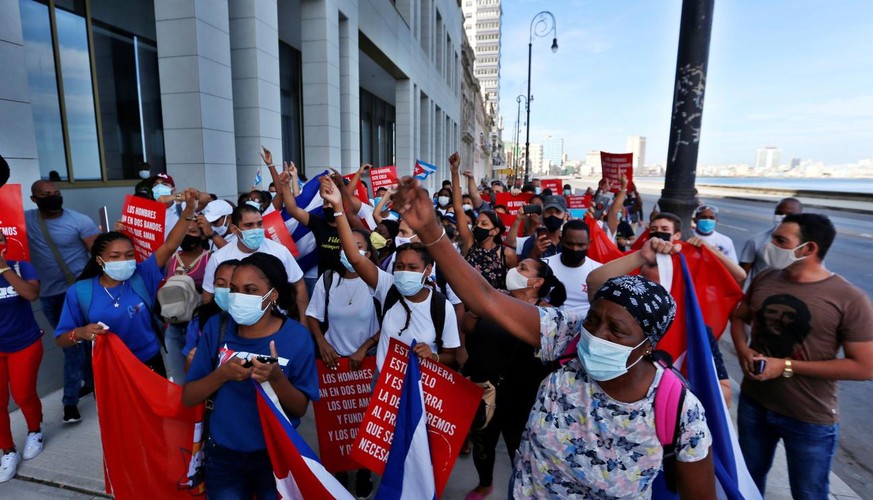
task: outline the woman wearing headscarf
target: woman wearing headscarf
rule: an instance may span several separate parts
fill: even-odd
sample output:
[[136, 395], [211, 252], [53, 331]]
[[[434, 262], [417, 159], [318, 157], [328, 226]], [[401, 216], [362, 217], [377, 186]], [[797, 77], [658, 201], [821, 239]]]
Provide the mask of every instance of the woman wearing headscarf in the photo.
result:
[[[429, 196], [414, 179], [403, 178], [394, 204], [440, 265], [453, 270], [446, 278], [472, 312], [496, 323], [512, 335], [540, 349], [543, 361], [557, 360], [574, 338], [579, 337], [577, 355], [551, 374], [541, 384], [516, 458], [510, 495], [516, 498], [546, 497], [567, 498], [650, 498], [652, 483], [663, 465], [663, 451], [655, 429], [654, 396], [665, 369], [649, 356], [674, 319], [675, 303], [662, 287], [640, 276], [623, 276], [610, 279], [596, 292], [586, 319], [554, 308], [541, 308], [497, 292], [454, 251], [435, 218]], [[699, 400], [688, 390], [682, 408], [676, 449], [676, 481], [681, 498], [715, 498], [715, 484], [712, 458], [709, 452], [711, 438]]]

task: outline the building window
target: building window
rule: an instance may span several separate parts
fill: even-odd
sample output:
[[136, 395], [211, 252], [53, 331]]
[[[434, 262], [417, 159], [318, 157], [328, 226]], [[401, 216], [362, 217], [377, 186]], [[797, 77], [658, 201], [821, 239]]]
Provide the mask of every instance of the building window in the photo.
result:
[[370, 163], [377, 166], [394, 165], [395, 149], [395, 124], [396, 118], [394, 106], [361, 88], [360, 95], [361, 142], [360, 146], [361, 158], [362, 163]]
[[284, 159], [295, 162], [299, 172], [305, 172], [305, 160], [303, 154], [303, 129], [301, 71], [301, 52], [280, 40], [279, 45], [280, 93], [280, 106], [282, 129], [282, 155]]

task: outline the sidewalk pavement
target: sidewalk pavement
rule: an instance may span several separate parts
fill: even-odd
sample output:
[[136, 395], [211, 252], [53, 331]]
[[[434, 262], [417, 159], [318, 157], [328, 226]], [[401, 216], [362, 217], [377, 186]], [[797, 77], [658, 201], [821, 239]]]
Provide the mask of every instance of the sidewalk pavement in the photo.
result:
[[[14, 498], [18, 500], [54, 499], [87, 499], [104, 498], [103, 456], [94, 397], [89, 396], [80, 401], [79, 408], [83, 418], [80, 423], [64, 425], [62, 421], [61, 389], [42, 398], [44, 419], [45, 449], [39, 456], [20, 465], [16, 478], [0, 485], [0, 498]], [[445, 499], [463, 499], [467, 492], [479, 483], [471, 457], [467, 456], [458, 459], [443, 495]], [[768, 479], [767, 500], [786, 500], [791, 498], [783, 449], [781, 445]], [[502, 439], [498, 446], [494, 475], [494, 491], [490, 498], [497, 499], [506, 498], [511, 466]], [[837, 476], [831, 472], [831, 500], [860, 499], [857, 495]], [[318, 450], [313, 412], [309, 410], [298, 429], [313, 449]], [[13, 434], [18, 445], [23, 446], [26, 435], [26, 427], [19, 409], [11, 414]], [[734, 383], [734, 395], [739, 394], [739, 387]], [[731, 417], [736, 418], [734, 404]]]

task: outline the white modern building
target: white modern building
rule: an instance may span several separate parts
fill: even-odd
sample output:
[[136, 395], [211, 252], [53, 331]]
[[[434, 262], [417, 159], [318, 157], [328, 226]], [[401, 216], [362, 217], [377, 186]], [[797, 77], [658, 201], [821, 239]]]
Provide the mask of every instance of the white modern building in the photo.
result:
[[755, 170], [758, 171], [766, 171], [778, 169], [781, 164], [781, 156], [782, 150], [777, 147], [768, 146], [763, 148], [758, 148], [756, 153]]
[[[142, 161], [150, 164], [153, 173], [167, 171], [180, 187], [194, 186], [230, 199], [250, 188], [261, 160], [258, 155], [261, 144], [273, 151], [275, 163], [291, 159], [310, 177], [330, 166], [348, 174], [364, 162], [397, 166], [399, 175], [410, 173], [417, 158], [442, 167], [429, 181], [431, 186], [448, 176], [447, 157], [460, 146], [462, 10], [454, 0], [0, 0], [0, 153], [12, 165], [11, 183], [29, 184], [56, 171], [68, 207], [96, 216], [98, 206], [109, 205], [111, 217], [118, 213], [125, 194], [131, 193]], [[270, 180], [265, 170], [263, 189]]]
[[[564, 139], [558, 137], [548, 136], [543, 140], [542, 151], [544, 165], [547, 161], [550, 166], [559, 169], [563, 168], [565, 159], [564, 150]], [[556, 174], [561, 172], [552, 172]]]
[[502, 34], [502, 7], [501, 0], [463, 0], [464, 29], [473, 47], [475, 55], [475, 62], [474, 67], [475, 75], [480, 81], [482, 94], [486, 101], [486, 110], [497, 116], [499, 111], [501, 38]]
[[633, 153], [633, 171], [635, 176], [645, 175], [646, 138], [642, 136], [628, 136], [626, 143], [626, 152], [630, 152]]

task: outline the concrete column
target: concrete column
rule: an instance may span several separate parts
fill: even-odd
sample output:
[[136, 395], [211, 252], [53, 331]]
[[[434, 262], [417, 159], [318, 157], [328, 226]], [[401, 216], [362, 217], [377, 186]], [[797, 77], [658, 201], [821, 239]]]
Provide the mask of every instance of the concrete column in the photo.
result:
[[[229, 7], [230, 46], [233, 95], [233, 107], [236, 155], [237, 191], [249, 191], [253, 186], [258, 168], [263, 167], [263, 162], [259, 155], [261, 144], [273, 152], [273, 161], [278, 166], [282, 165], [282, 144], [277, 1], [273, 0], [230, 0]], [[265, 191], [271, 181], [268, 170], [264, 167], [262, 173], [262, 182], [258, 188]]]
[[356, 171], [360, 164], [360, 115], [358, 27], [356, 17], [350, 18], [340, 14], [338, 29], [339, 33], [340, 106], [341, 146], [341, 165], [336, 165], [344, 175]]
[[340, 166], [342, 162], [340, 68], [339, 33], [339, 14], [334, 2], [330, 0], [308, 0], [301, 3], [301, 34], [304, 134], [304, 143], [306, 163], [306, 173], [310, 176], [315, 175], [325, 168]]
[[162, 109], [167, 169], [179, 186], [195, 186], [223, 197], [236, 198], [237, 175], [234, 138], [233, 101], [228, 14], [227, 0], [154, 0], [155, 11]]
[[395, 99], [396, 103], [395, 110], [395, 153], [398, 175], [409, 175], [416, 160], [416, 119], [415, 106], [417, 101], [414, 82], [408, 79], [395, 81]]
[[[33, 204], [29, 201], [30, 187], [40, 176], [40, 172], [31, 107], [31, 99], [25, 61], [25, 50], [22, 31], [19, 4], [18, 0], [0, 0], [0, 65], [3, 69], [0, 73], [0, 152], [10, 165], [11, 174], [8, 184], [22, 184], [22, 193], [26, 208], [32, 208]], [[56, 169], [60, 171], [65, 167], [60, 164]]]

